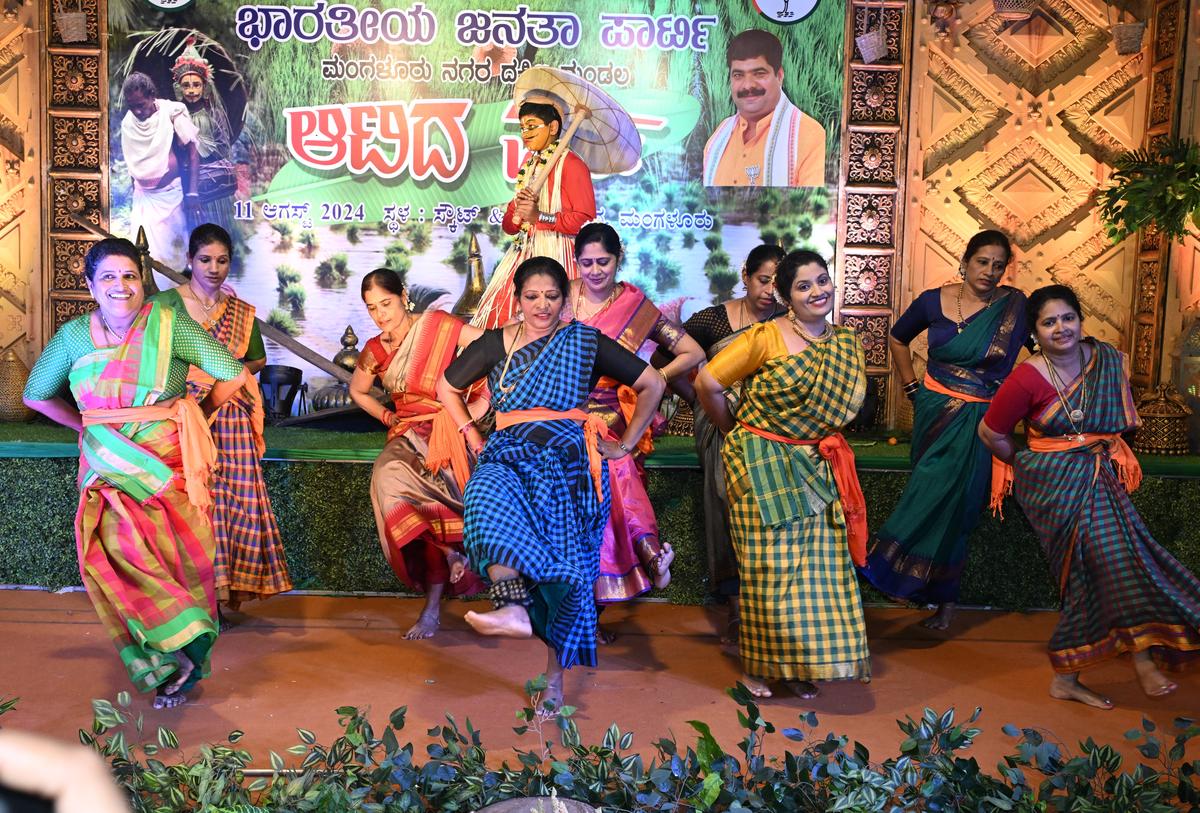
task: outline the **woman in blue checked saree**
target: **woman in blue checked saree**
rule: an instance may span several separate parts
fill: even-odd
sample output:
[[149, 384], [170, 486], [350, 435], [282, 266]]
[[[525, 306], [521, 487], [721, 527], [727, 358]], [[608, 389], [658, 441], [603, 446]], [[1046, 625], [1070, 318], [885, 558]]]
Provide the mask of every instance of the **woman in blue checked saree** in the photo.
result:
[[[646, 363], [592, 327], [559, 321], [570, 284], [565, 271], [553, 258], [535, 257], [520, 264], [513, 279], [521, 321], [485, 332], [448, 366], [438, 386], [438, 396], [479, 457], [464, 494], [464, 545], [473, 570], [488, 576], [493, 612], [467, 612], [466, 619], [480, 634], [540, 638], [548, 645], [546, 705], [555, 710], [563, 701], [563, 670], [577, 664], [596, 666], [596, 611], [593, 592], [599, 569], [599, 547], [608, 516], [610, 495], [606, 461], [629, 455], [654, 415], [664, 388], [663, 380]], [[603, 440], [605, 424], [581, 409], [601, 376], [609, 376], [637, 392], [637, 408], [617, 444]], [[484, 445], [462, 399], [468, 387], [486, 375], [497, 415], [496, 430]]]
[[[997, 394], [978, 428], [979, 436], [999, 458], [1014, 463], [1014, 495], [1034, 528], [1061, 592], [1061, 617], [1049, 643], [1050, 662], [1056, 673], [1050, 688], [1051, 696], [1107, 709], [1113, 702], [1079, 683], [1079, 671], [1128, 651], [1143, 691], [1151, 697], [1172, 693], [1178, 686], [1163, 675], [1158, 666], [1173, 668], [1200, 657], [1200, 580], [1156, 543], [1128, 496], [1141, 480], [1140, 466], [1120, 435], [1138, 426], [1123, 355], [1112, 346], [1083, 336], [1080, 304], [1069, 287], [1054, 285], [1036, 290], [1029, 298], [1029, 318], [1042, 352], [1016, 368]], [[1019, 421], [1026, 421], [1028, 449], [1015, 453], [1012, 432]]]
[[[741, 583], [741, 627], [738, 642], [746, 687], [757, 697], [770, 697], [769, 681], [780, 680], [804, 699], [817, 695], [816, 681], [870, 677], [870, 660], [855, 566], [865, 560], [866, 517], [851, 450], [839, 431], [855, 417], [866, 395], [865, 353], [854, 331], [825, 322], [833, 306], [833, 285], [824, 260], [812, 251], [796, 251], [786, 256], [776, 272], [776, 290], [791, 310], [788, 314], [748, 328], [704, 367], [695, 382], [701, 406], [726, 437], [722, 448], [732, 536]], [[730, 413], [724, 392], [740, 380], [744, 382], [736, 417]]]

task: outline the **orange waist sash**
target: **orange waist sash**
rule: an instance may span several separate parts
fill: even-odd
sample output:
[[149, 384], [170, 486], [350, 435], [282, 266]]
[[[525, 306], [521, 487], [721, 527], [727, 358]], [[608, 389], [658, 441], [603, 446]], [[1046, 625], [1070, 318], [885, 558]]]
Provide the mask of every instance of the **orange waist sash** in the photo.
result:
[[819, 454], [829, 462], [846, 520], [848, 544], [853, 562], [860, 566], [866, 565], [866, 548], [868, 532], [865, 500], [857, 474], [854, 453], [842, 434], [838, 433], [819, 439], [803, 439], [791, 438], [752, 426], [743, 421], [738, 421], [741, 426], [752, 433], [771, 440], [791, 445], [817, 446]]
[[582, 422], [590, 472], [596, 491], [598, 500], [603, 501], [602, 480], [602, 460], [598, 446], [598, 439], [607, 432], [607, 424], [598, 416], [577, 408], [565, 411], [557, 411], [544, 408], [496, 412], [496, 429], [501, 430], [518, 424], [552, 420], [570, 420]]
[[1030, 434], [1028, 438], [1029, 450], [1039, 453], [1050, 453], [1086, 449], [1097, 455], [1097, 467], [1100, 453], [1107, 453], [1113, 464], [1119, 480], [1129, 494], [1139, 487], [1142, 480], [1142, 470], [1136, 456], [1121, 436], [1114, 433], [1085, 433], [1078, 435], [1048, 437]]
[[460, 490], [464, 489], [470, 474], [470, 463], [467, 451], [465, 435], [457, 429], [453, 419], [438, 401], [418, 396], [408, 396], [411, 400], [402, 402], [394, 398], [395, 410], [400, 419], [386, 434], [389, 441], [407, 431], [413, 424], [431, 422], [431, 430], [424, 467], [433, 474], [449, 467]]
[[167, 403], [125, 408], [84, 410], [81, 414], [83, 425], [116, 424], [173, 420], [177, 425], [185, 485], [190, 504], [205, 511], [212, 505], [207, 483], [217, 464], [217, 450], [208, 427], [208, 422], [198, 404], [190, 398], [179, 398]]
[[[991, 484], [989, 506], [994, 516], [998, 513], [1003, 520], [1002, 506], [1004, 496], [1012, 491], [1013, 477], [1013, 470], [1011, 465], [1004, 462], [993, 456], [992, 461]], [[969, 403], [990, 403], [992, 399], [966, 394], [950, 389], [934, 379], [927, 372], [922, 383], [928, 390]]]

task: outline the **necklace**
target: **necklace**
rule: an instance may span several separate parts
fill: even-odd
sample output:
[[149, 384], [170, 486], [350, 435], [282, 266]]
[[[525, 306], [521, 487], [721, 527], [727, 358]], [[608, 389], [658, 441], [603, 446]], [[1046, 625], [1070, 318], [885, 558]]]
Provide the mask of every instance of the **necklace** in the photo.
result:
[[584, 321], [588, 318], [592, 318], [602, 312], [612, 304], [616, 297], [621, 284], [615, 283], [609, 295], [599, 308], [598, 308], [586, 317], [583, 316], [582, 310], [584, 287], [584, 283], [580, 280], [579, 290], [574, 305], [574, 317], [580, 321]]
[[738, 331], [742, 330], [747, 325], [747, 314], [746, 301], [744, 298], [739, 301], [740, 306], [739, 309], [739, 324]]
[[[497, 388], [504, 394], [512, 393], [516, 386], [516, 382], [506, 386], [504, 382], [510, 367], [511, 360], [523, 334], [525, 323], [521, 322], [518, 326], [513, 342], [506, 355], [504, 366], [497, 382]], [[526, 366], [526, 370], [534, 364], [547, 347], [559, 328], [561, 321], [554, 326], [546, 341]]]
[[829, 323], [824, 322], [824, 328], [820, 334], [814, 335], [803, 328], [794, 313], [790, 313], [788, 318], [795, 333], [810, 344], [824, 343], [832, 338], [833, 332]]
[[187, 286], [190, 296], [200, 307], [203, 311], [206, 325], [211, 324], [212, 321], [211, 316], [212, 311], [222, 302], [222, 296], [220, 290], [211, 304], [206, 305], [203, 299], [198, 295], [193, 287], [189, 283]]
[[110, 326], [104, 316], [103, 312], [98, 310], [97, 312], [99, 315], [103, 327], [106, 332], [118, 340], [118, 343], [124, 342], [129, 330], [128, 325], [124, 333], [119, 333]]
[[1043, 353], [1050, 379], [1061, 405], [1069, 420], [1074, 439], [1078, 441], [1083, 441], [1082, 423], [1085, 417], [1088, 397], [1085, 358], [1083, 347], [1079, 344], [1080, 364], [1080, 403], [1078, 408], [1072, 409], [1064, 393], [1066, 387], [1053, 361]]
[[[966, 327], [966, 322], [963, 316], [962, 309], [962, 300], [965, 289], [965, 278], [960, 285], [960, 289], [957, 296], [956, 301], [958, 321], [957, 322], [957, 333], [961, 334]], [[987, 310], [995, 300], [996, 288], [992, 292], [984, 306], [980, 311]]]

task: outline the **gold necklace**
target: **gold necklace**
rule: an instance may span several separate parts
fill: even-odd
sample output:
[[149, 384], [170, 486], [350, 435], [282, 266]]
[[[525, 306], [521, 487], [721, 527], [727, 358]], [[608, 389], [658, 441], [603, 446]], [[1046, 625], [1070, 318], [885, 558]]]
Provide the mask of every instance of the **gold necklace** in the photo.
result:
[[821, 334], [815, 335], [810, 333], [800, 325], [799, 321], [794, 312], [788, 315], [794, 332], [810, 344], [814, 344], [826, 342], [832, 338], [833, 334], [831, 326], [828, 322], [824, 322], [824, 328]]
[[747, 320], [747, 310], [745, 297], [739, 301], [739, 324], [738, 331], [733, 331], [736, 332], [742, 330], [746, 326]]
[[[960, 289], [956, 300], [958, 320], [957, 323], [957, 333], [961, 334], [966, 327], [966, 322], [962, 313], [962, 298], [965, 291], [965, 278], [960, 284]], [[995, 300], [996, 288], [992, 292], [984, 306], [979, 312], [987, 310]]]
[[584, 282], [580, 280], [579, 290], [576, 299], [574, 309], [574, 315], [577, 320], [584, 321], [588, 318], [594, 317], [603, 311], [612, 304], [616, 297], [620, 283], [615, 283], [609, 295], [599, 308], [586, 317], [582, 315], [582, 308], [584, 289]]
[[[511, 360], [516, 350], [524, 331], [525, 323], [521, 322], [518, 326], [513, 342], [506, 355], [504, 366], [497, 382], [497, 387], [502, 393], [509, 394], [516, 388], [516, 382], [505, 386], [504, 381], [510, 367]], [[546, 341], [534, 357], [525, 367], [531, 367], [537, 360], [547, 347], [562, 323], [557, 322]]]
[[217, 296], [210, 305], [206, 305], [189, 282], [187, 286], [189, 295], [200, 307], [204, 313], [204, 323], [206, 327], [210, 326], [214, 321], [211, 317], [211, 312], [222, 302], [222, 293], [218, 291]]
[[118, 343], [123, 342], [128, 334], [129, 330], [128, 325], [124, 333], [119, 333], [112, 328], [107, 322], [102, 311], [96, 310], [99, 316], [103, 327], [106, 333], [117, 339]]
[[1078, 347], [1080, 356], [1080, 408], [1072, 409], [1064, 393], [1066, 387], [1056, 366], [1049, 356], [1043, 353], [1046, 362], [1052, 385], [1070, 423], [1075, 440], [1083, 441], [1082, 423], [1085, 417], [1088, 396], [1085, 366], [1086, 362], [1083, 348], [1081, 343]]

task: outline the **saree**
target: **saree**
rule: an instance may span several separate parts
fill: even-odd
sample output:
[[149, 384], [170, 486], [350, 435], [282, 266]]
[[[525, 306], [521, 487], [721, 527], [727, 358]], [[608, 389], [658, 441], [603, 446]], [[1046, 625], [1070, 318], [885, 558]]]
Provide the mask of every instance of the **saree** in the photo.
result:
[[75, 521], [78, 557], [84, 586], [135, 687], [146, 692], [168, 681], [178, 668], [177, 651], [182, 650], [197, 667], [180, 691], [185, 691], [210, 672], [210, 653], [218, 634], [213, 573], [214, 540], [207, 518], [190, 500], [182, 475], [183, 461], [180, 429], [173, 420], [88, 424], [88, 413], [149, 406], [164, 400], [176, 315], [171, 309], [148, 303], [134, 322], [121, 345], [94, 349], [74, 361], [69, 374], [70, 389], [86, 418], [80, 441], [80, 501]]
[[[865, 679], [870, 677], [870, 661], [860, 595], [850, 550], [848, 493], [841, 493], [831, 462], [812, 441], [843, 440], [836, 433], [853, 419], [865, 398], [867, 384], [864, 351], [854, 330], [836, 327], [830, 341], [813, 344], [798, 354], [789, 355], [775, 323], [751, 326], [709, 364], [710, 373], [726, 386], [741, 357], [757, 353], [768, 358], [744, 384], [735, 426], [722, 445], [732, 538], [741, 578], [741, 628], [738, 645], [745, 673], [760, 679], [806, 680]], [[779, 349], [763, 353], [753, 348], [763, 342]], [[865, 510], [859, 507], [857, 521], [865, 521]]]
[[[496, 265], [471, 324], [484, 329], [500, 327], [515, 319], [517, 308], [514, 293], [513, 278], [517, 267], [527, 259], [540, 256], [552, 258], [561, 264], [571, 280], [578, 276], [574, 251], [575, 232], [569, 233], [550, 228], [538, 228], [536, 224], [529, 224], [529, 229], [518, 231], [513, 243]], [[583, 208], [576, 215], [581, 225], [595, 218], [596, 212], [590, 172], [582, 160], [568, 149], [538, 192], [538, 209], [541, 213], [563, 215], [566, 201]], [[538, 155], [530, 152], [525, 161], [528, 176], [531, 180], [537, 168]], [[519, 192], [525, 186], [520, 180], [514, 191]]]
[[[292, 589], [281, 536], [262, 473], [261, 459], [264, 449], [262, 399], [256, 383], [252, 380], [221, 406], [210, 421], [213, 438], [217, 446], [219, 465], [211, 486], [214, 503], [211, 516], [216, 545], [214, 576], [219, 601], [239, 601], [263, 598]], [[237, 359], [245, 359], [250, 348], [255, 325], [255, 307], [229, 294], [214, 313], [211, 322], [201, 325]], [[188, 373], [188, 395], [198, 402], [204, 399], [211, 389], [215, 379], [193, 364]], [[153, 298], [186, 315], [186, 308], [178, 289], [171, 289]]]
[[387, 443], [373, 466], [370, 486], [373, 511], [383, 553], [397, 579], [411, 589], [422, 592], [430, 584], [447, 584], [451, 595], [471, 595], [483, 589], [483, 582], [469, 569], [457, 583], [450, 584], [447, 553], [463, 551], [463, 491], [452, 467], [431, 473], [428, 463], [434, 418], [444, 411], [435, 394], [436, 383], [455, 356], [462, 322], [442, 311], [427, 311], [416, 318], [402, 342], [389, 354], [378, 337], [369, 341], [360, 357], [360, 367], [378, 375], [392, 400], [399, 422], [388, 430]]
[[[723, 596], [738, 595], [738, 572], [729, 529], [728, 507], [721, 451], [723, 436], [697, 403], [693, 406], [694, 424], [694, 439], [703, 477], [704, 538], [711, 589], [717, 594]], [[705, 350], [709, 362], [749, 326], [743, 326], [734, 332], [726, 314], [722, 313], [719, 318], [705, 319], [705, 338], [712, 337], [714, 330], [723, 334], [706, 345], [698, 335], [692, 334]], [[727, 389], [725, 395], [731, 414], [736, 414], [741, 388], [739, 384]], [[718, 308], [725, 311], [722, 303], [694, 314], [685, 326], [686, 330], [698, 317], [703, 318]], [[777, 312], [771, 314], [767, 319], [776, 318]]]
[[[915, 398], [911, 457], [912, 473], [896, 507], [870, 544], [864, 576], [889, 597], [920, 603], [946, 603], [958, 601], [960, 581], [967, 557], [967, 541], [988, 501], [992, 467], [991, 454], [977, 436], [977, 427], [1002, 379], [1009, 374], [1023, 335], [1025, 296], [1011, 288], [1006, 298], [969, 319], [965, 328], [948, 342], [930, 347], [927, 374], [932, 383], [923, 383]], [[967, 401], [944, 391], [965, 395]]]
[[[597, 613], [593, 590], [599, 568], [599, 547], [609, 512], [609, 480], [606, 461], [601, 461], [595, 481], [590, 469], [583, 427], [575, 420], [545, 420], [520, 423], [495, 431], [489, 438], [465, 491], [464, 538], [469, 557], [480, 574], [493, 564], [504, 565], [522, 574], [529, 583], [529, 616], [534, 633], [553, 649], [563, 669], [576, 665], [595, 666]], [[497, 413], [520, 412], [539, 408], [562, 412], [578, 408], [587, 398], [597, 348], [598, 330], [571, 321], [547, 337], [529, 343], [512, 354], [504, 389], [499, 386], [502, 364], [490, 371], [488, 379]]]
[[[648, 495], [644, 465], [645, 456], [653, 450], [652, 427], [639, 442], [631, 454], [609, 462], [611, 507], [600, 548], [600, 572], [595, 587], [596, 600], [601, 603], [612, 603], [630, 599], [649, 591], [653, 586], [651, 564], [662, 551], [655, 514]], [[622, 282], [623, 290], [609, 305], [582, 322], [599, 330], [636, 355], [646, 342], [655, 342], [669, 352], [684, 332], [669, 323], [654, 304], [634, 285]], [[589, 396], [586, 411], [601, 417], [607, 426], [607, 439], [615, 443], [622, 438], [638, 401], [633, 390], [608, 377], [602, 377]]]
[[[1061, 594], [1060, 618], [1048, 645], [1050, 664], [1058, 673], [1074, 673], [1125, 652], [1149, 651], [1160, 667], [1175, 668], [1200, 656], [1200, 580], [1155, 541], [1127, 494], [1138, 478], [1119, 463], [1124, 458], [1137, 467], [1119, 435], [1139, 425], [1121, 353], [1106, 343], [1090, 340], [1094, 351], [1082, 375], [1063, 392], [1070, 409], [1084, 409], [1084, 419], [1073, 427], [1059, 399], [1027, 419], [1030, 448], [1017, 453], [1014, 464], [1014, 495], [1035, 530]], [[1059, 450], [1035, 451], [1039, 447]]]

